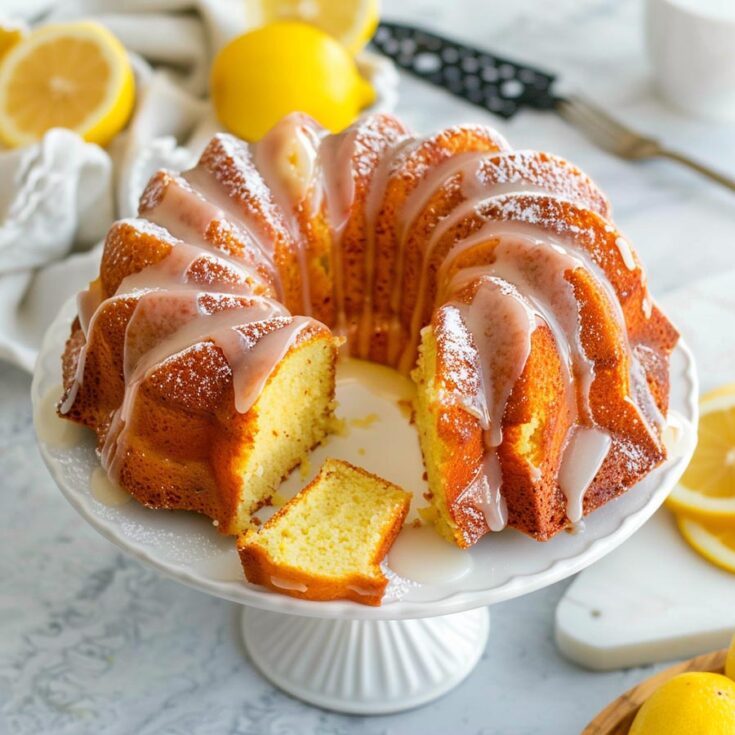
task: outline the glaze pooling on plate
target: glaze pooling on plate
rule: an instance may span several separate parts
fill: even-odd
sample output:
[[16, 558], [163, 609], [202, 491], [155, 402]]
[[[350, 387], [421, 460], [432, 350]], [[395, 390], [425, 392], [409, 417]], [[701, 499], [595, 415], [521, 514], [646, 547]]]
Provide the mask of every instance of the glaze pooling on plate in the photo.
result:
[[449, 544], [429, 527], [425, 526], [419, 527], [405, 526], [391, 548], [385, 565], [394, 573], [403, 578], [419, 584], [438, 584], [456, 581], [468, 574], [472, 567], [472, 556]]

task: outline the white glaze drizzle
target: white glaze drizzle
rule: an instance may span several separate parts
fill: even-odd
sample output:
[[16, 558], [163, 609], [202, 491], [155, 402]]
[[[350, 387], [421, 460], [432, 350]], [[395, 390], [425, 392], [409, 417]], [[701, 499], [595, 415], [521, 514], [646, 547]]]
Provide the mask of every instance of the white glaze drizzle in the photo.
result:
[[[242, 282], [248, 284], [247, 292], [257, 286], [264, 291], [275, 291], [280, 295], [280, 282], [273, 260], [272, 254], [258, 244], [251, 235], [229, 219], [222, 209], [214, 205], [189, 183], [184, 177], [159, 171], [153, 178], [141, 197], [140, 213], [144, 218], [130, 221], [137, 230], [168, 242], [174, 247], [181, 246], [207, 251], [221, 263], [226, 262], [228, 270], [242, 273]], [[221, 241], [222, 236], [231, 237], [239, 247], [236, 256], [226, 251]], [[169, 253], [167, 260], [176, 258], [173, 253]]]
[[[240, 258], [236, 258], [214, 247], [207, 236], [212, 222], [228, 227], [227, 217], [234, 217], [250, 238], [259, 241], [260, 264], [273, 265], [273, 248], [230, 197], [239, 195], [214, 161], [206, 171], [201, 165], [180, 177], [160, 173], [146, 191], [141, 204], [142, 214], [151, 221], [131, 220], [133, 230], [156, 237], [171, 246], [163, 260], [128, 275], [109, 299], [104, 299], [99, 280], [79, 297], [81, 323], [86, 337], [106, 302], [134, 297], [137, 303], [125, 330], [123, 366], [125, 390], [122, 404], [114, 413], [101, 450], [103, 466], [112, 480], [116, 480], [126, 453], [130, 419], [141, 382], [171, 357], [209, 341], [221, 350], [231, 371], [236, 411], [247, 413], [261, 391], [270, 373], [312, 320], [304, 316], [292, 317], [280, 302], [257, 296], [246, 296], [260, 282], [258, 273]], [[78, 360], [76, 378], [60, 410], [63, 414], [71, 409], [83, 377], [87, 345], [83, 346]], [[190, 274], [196, 264], [201, 283], [190, 283]], [[170, 231], [184, 239], [172, 237]]]
[[215, 175], [198, 167], [180, 174], [184, 179], [209, 202], [214, 203], [219, 209], [223, 211], [227, 219], [235, 222], [240, 229], [247, 234], [249, 240], [257, 249], [262, 258], [270, 263], [274, 263], [274, 257], [273, 244], [266, 234], [262, 232], [257, 222], [251, 222], [247, 214], [230, 199], [227, 192], [221, 185]]
[[576, 426], [572, 430], [565, 447], [558, 476], [559, 485], [566, 498], [567, 504], [566, 516], [573, 523], [579, 522], [583, 515], [583, 503], [586, 492], [603, 464], [612, 443], [610, 434], [598, 428]]
[[[164, 239], [172, 248], [162, 260], [124, 278], [114, 295], [107, 300], [103, 298], [102, 287], [99, 279], [91, 283], [89, 288], [78, 295], [77, 302], [81, 328], [87, 339], [105, 301], [124, 299], [143, 291], [188, 288], [199, 291], [203, 284], [189, 284], [190, 268], [198, 261], [206, 261], [208, 265], [217, 265], [220, 271], [216, 286], [219, 293], [250, 293], [253, 274], [242, 263], [222, 253], [212, 253], [195, 246], [173, 239], [167, 235]], [[88, 345], [86, 339], [77, 361], [75, 376], [70, 390], [58, 409], [62, 415], [70, 412], [83, 380]], [[145, 233], [146, 227], [156, 227], [142, 220], [128, 220], [125, 224]], [[221, 279], [223, 270], [231, 274], [231, 282]], [[124, 360], [128, 360], [128, 349], [126, 340]]]
[[78, 294], [76, 299], [78, 315], [81, 329], [86, 338], [88, 336], [91, 322], [94, 315], [104, 298], [103, 286], [99, 278], [91, 282], [88, 288]]
[[[559, 158], [531, 151], [504, 151], [494, 154], [456, 156], [458, 162], [453, 165], [451, 160], [428, 176], [434, 186], [444, 185], [451, 178], [461, 173], [460, 185], [464, 200], [436, 225], [423, 248], [418, 295], [412, 317], [407, 344], [397, 361], [398, 370], [407, 374], [415, 360], [421, 322], [427, 291], [428, 270], [433, 258], [435, 248], [452, 228], [477, 211], [480, 206], [510, 194], [534, 193], [558, 197], [577, 202], [604, 216], [609, 213], [609, 206], [605, 198], [588, 177]], [[422, 191], [420, 186], [415, 193], [417, 200], [409, 209], [411, 218], [404, 225], [404, 232], [428, 203], [431, 192], [428, 188]], [[399, 306], [396, 306], [396, 321], [399, 317]]]
[[[299, 208], [304, 206], [309, 219], [324, 211], [330, 232], [336, 331], [346, 335], [341, 237], [355, 197], [357, 135], [353, 128], [333, 137], [306, 115], [290, 115], [253, 147], [224, 134], [216, 137], [198, 167], [179, 176], [162, 174], [158, 190], [153, 184], [141, 204], [144, 215], [178, 238], [165, 260], [125, 279], [114, 298], [135, 294], [139, 299], [132, 324], [140, 323], [148, 305], [170, 297], [196, 306], [197, 313], [148, 351], [126, 346], [126, 400], [115, 418], [114, 447], [104, 446], [108, 468], [118, 466], [125, 441], [125, 418], [140, 381], [171, 354], [203, 341], [212, 341], [223, 351], [232, 371], [241, 410], [253, 401], [249, 388], [260, 383], [250, 370], [267, 377], [275, 356], [288, 349], [308, 320], [272, 310], [275, 303], [257, 299], [238, 316], [200, 313], [202, 288], [187, 281], [192, 266], [206, 261], [233, 274], [232, 285], [217, 278], [215, 298], [227, 298], [226, 292], [247, 293], [262, 277], [255, 266], [268, 268], [280, 298], [282, 291], [275, 263], [273, 237], [280, 238], [294, 251], [300, 267], [305, 314], [312, 313], [306, 236], [298, 219]], [[483, 512], [491, 529], [501, 528], [507, 521], [497, 449], [502, 440], [502, 416], [510, 393], [527, 360], [531, 333], [540, 322], [549, 326], [568, 372], [568, 405], [573, 403], [574, 378], [581, 379], [583, 402], [577, 420], [591, 421], [588, 393], [595, 373], [581, 346], [576, 299], [564, 275], [578, 267], [591, 271], [607, 295], [624, 337], [627, 333], [619, 300], [600, 265], [571, 239], [551, 232], [544, 221], [489, 221], [476, 233], [454, 245], [441, 264], [438, 282], [445, 286], [445, 299], [479, 278], [483, 282], [470, 302], [452, 301], [475, 340], [480, 358], [481, 387], [475, 395], [460, 396], [466, 409], [481, 420], [487, 450], [484, 467], [465, 492]], [[511, 151], [503, 139], [497, 136], [498, 153], [458, 152], [440, 162], [419, 162], [409, 196], [395, 216], [396, 262], [389, 286], [389, 362], [395, 363], [399, 355], [400, 317], [406, 241], [411, 228], [438, 188], [457, 176], [463, 202], [435, 224], [424, 246], [418, 292], [400, 368], [407, 370], [414, 357], [428, 292], [428, 270], [435, 248], [455, 226], [494, 200], [515, 207], [514, 194], [534, 192], [574, 201], [607, 217], [608, 203], [588, 178], [560, 159], [525, 151]], [[392, 176], [401, 174], [402, 164], [426, 143], [406, 133], [382, 150], [372, 171], [364, 209], [366, 227], [364, 300], [357, 331], [357, 355], [367, 357], [373, 328], [376, 251], [375, 230]], [[661, 419], [641, 365], [628, 344], [631, 368], [631, 398], [646, 426]], [[498, 238], [493, 265], [459, 271], [448, 286], [442, 276], [461, 254], [489, 238]], [[243, 244], [244, 253], [256, 252], [253, 265], [223, 253], [208, 235], [211, 223], [228, 228]], [[265, 320], [284, 319], [282, 326], [247, 345], [238, 326], [256, 323], [248, 315], [266, 307]], [[79, 298], [81, 327], [87, 336], [103, 301], [98, 281]], [[576, 428], [565, 456], [574, 457], [576, 443], [589, 446], [596, 427]], [[615, 243], [624, 268], [635, 270], [638, 264], [627, 240], [618, 237]], [[60, 411], [71, 408], [83, 371], [83, 349], [76, 380]], [[579, 493], [570, 490], [568, 503], [572, 521]], [[652, 303], [646, 292], [643, 313], [650, 318]], [[263, 360], [252, 359], [262, 349]]]
[[[495, 130], [482, 127], [459, 126], [455, 128], [450, 128], [431, 138], [417, 141], [415, 145], [407, 149], [405, 159], [406, 167], [394, 167], [393, 174], [403, 176], [406, 168], [409, 174], [404, 179], [404, 186], [408, 188], [408, 196], [400, 210], [392, 215], [395, 221], [387, 226], [395, 225], [392, 261], [393, 269], [389, 276], [388, 295], [388, 363], [394, 364], [397, 357], [401, 327], [399, 313], [405, 263], [405, 232], [415, 217], [414, 210], [423, 201], [428, 200], [448, 171], [466, 166], [473, 171], [481, 155], [487, 156], [499, 151], [510, 151], [510, 145]], [[463, 136], [470, 133], [470, 150], [458, 151], [451, 145], [445, 146], [444, 142], [458, 136]], [[372, 292], [375, 288], [375, 284], [369, 281], [368, 286]], [[465, 172], [464, 180], [471, 178], [471, 173]], [[372, 318], [373, 305], [371, 298], [370, 309]], [[478, 145], [482, 150], [475, 150]]]
[[415, 527], [409, 524], [403, 527], [390, 549], [383, 566], [385, 572], [385, 567], [393, 574], [405, 580], [411, 580], [415, 583], [424, 584], [451, 583], [463, 577], [472, 570], [472, 556], [441, 538], [431, 526]]
[[111, 507], [118, 507], [127, 503], [131, 500], [131, 496], [121, 487], [110, 479], [102, 467], [96, 467], [93, 471], [90, 478], [90, 491], [92, 496], [99, 502]]
[[[335, 308], [335, 331], [346, 338], [341, 350], [343, 356], [351, 353], [349, 338], [357, 331], [363, 317], [365, 274], [360, 272], [359, 293], [348, 294], [348, 287], [353, 286], [356, 267], [354, 255], [356, 243], [352, 232], [350, 242], [344, 242], [349, 223], [353, 221], [358, 232], [364, 232], [371, 239], [374, 222], [370, 219], [375, 213], [370, 204], [377, 201], [375, 182], [380, 169], [395, 146], [410, 139], [407, 129], [394, 118], [382, 114], [364, 119], [337, 136], [325, 138], [320, 149], [319, 164], [324, 174], [328, 218], [332, 235], [332, 250], [331, 259]], [[367, 269], [369, 257], [367, 243], [362, 260], [357, 267]], [[362, 206], [354, 207], [358, 189]], [[348, 300], [351, 304], [350, 314], [346, 314]], [[384, 192], [384, 182], [377, 187]], [[345, 258], [342, 251], [348, 251]]]
[[572, 423], [578, 419], [576, 380], [580, 382], [583, 409], [590, 421], [589, 390], [594, 378], [593, 366], [584, 353], [581, 342], [578, 304], [571, 285], [564, 276], [585, 264], [559, 247], [532, 238], [516, 235], [500, 239], [495, 249], [495, 261], [490, 265], [461, 270], [449, 283], [448, 292], [455, 293], [468, 284], [481, 282], [469, 304], [453, 302], [475, 344], [480, 381], [470, 396], [458, 395], [459, 401], [468, 412], [477, 417], [483, 431], [486, 451], [482, 466], [470, 485], [460, 494], [460, 501], [469, 501], [484, 514], [489, 530], [501, 530], [507, 521], [507, 509], [501, 492], [502, 472], [497, 452], [503, 438], [502, 421], [510, 394], [525, 366], [531, 347], [531, 336], [538, 323], [546, 324], [553, 334], [566, 376], [564, 400]]
[[[506, 207], [517, 216], [517, 220], [489, 220], [476, 232], [453, 247], [443, 261], [438, 274], [438, 282], [442, 283], [443, 275], [455, 259], [471, 248], [492, 238], [501, 238], [505, 236], [522, 235], [539, 239], [546, 246], [552, 246], [566, 250], [580, 258], [584, 266], [595, 278], [606, 294], [612, 315], [619, 326], [623, 345], [629, 357], [631, 388], [631, 402], [637, 409], [643, 425], [651, 435], [655, 435], [650, 425], [652, 421], [659, 427], [663, 425], [663, 420], [652, 396], [643, 370], [629, 341], [625, 320], [619, 299], [606, 273], [586, 249], [576, 244], [571, 235], [578, 231], [573, 224], [569, 229], [569, 235], [563, 235], [553, 231], [537, 212], [535, 198], [530, 194], [531, 205], [522, 208], [514, 197], [502, 195], [489, 198], [480, 203], [485, 207], [496, 201], [501, 207]], [[413, 320], [415, 335], [413, 329], [409, 344], [418, 343], [418, 332], [420, 328], [422, 301], [421, 296], [416, 303]], [[457, 220], [470, 212], [463, 212], [450, 223], [442, 222], [440, 227], [446, 232]], [[471, 208], [466, 204], [456, 208], [473, 210], [481, 205], [476, 202]], [[556, 195], [547, 195], [542, 199], [560, 200]], [[641, 400], [651, 410], [641, 411]], [[421, 276], [424, 283], [427, 279], [427, 268]], [[438, 304], [443, 300], [440, 292], [437, 296]], [[434, 235], [434, 243], [439, 239]]]
[[181, 176], [161, 171], [151, 181], [141, 197], [140, 214], [163, 231], [186, 243], [210, 250], [214, 250], [219, 254], [226, 257], [225, 253], [212, 242], [210, 231], [213, 225], [217, 228], [227, 231], [237, 239], [242, 254], [236, 261], [230, 256], [231, 261], [238, 263], [241, 268], [249, 266], [245, 257], [252, 258], [251, 268], [255, 273], [254, 265], [260, 265], [273, 275], [273, 260], [268, 252], [254, 245], [254, 241], [248, 234], [232, 224], [223, 211], [207, 199]]
[[[320, 147], [318, 165], [325, 183], [322, 195], [325, 199], [332, 243], [331, 256], [332, 280], [333, 284], [332, 289], [335, 306], [335, 321], [334, 330], [337, 336], [344, 339], [342, 354], [349, 354], [349, 330], [345, 308], [345, 281], [342, 251], [342, 234], [349, 218], [349, 213], [355, 194], [355, 189], [351, 162], [353, 152], [344, 149], [355, 143], [354, 133], [347, 132], [324, 140]], [[339, 175], [334, 174], [335, 169], [339, 171]], [[344, 161], [350, 164], [347, 168]]]
[[637, 265], [629, 242], [623, 236], [618, 236], [615, 241], [615, 245], [620, 253], [626, 268], [631, 271], [636, 269]]
[[368, 355], [373, 323], [373, 287], [375, 274], [376, 250], [377, 246], [375, 232], [377, 219], [382, 207], [387, 186], [392, 175], [399, 166], [401, 161], [420, 145], [415, 136], [407, 135], [397, 139], [384, 153], [373, 175], [365, 207], [366, 234], [365, 251], [365, 287], [362, 313], [359, 320], [356, 350], [356, 356], [366, 359]]
[[[204, 342], [210, 342], [222, 350], [232, 373], [236, 411], [246, 413], [255, 401], [272, 370], [295, 341], [300, 331], [311, 322], [307, 317], [290, 317], [281, 303], [255, 296], [248, 306], [243, 306], [230, 296], [199, 292], [194, 290], [172, 291], [147, 291], [141, 295], [126, 330], [126, 351], [138, 342], [137, 355], [125, 359], [125, 392], [122, 404], [115, 412], [102, 449], [102, 462], [111, 478], [117, 479], [121, 463], [125, 457], [130, 420], [139, 387], [149, 374], [170, 358]], [[228, 298], [233, 306], [213, 313], [207, 310], [205, 297], [227, 304]]]
[[[201, 265], [207, 279], [212, 279], [211, 272], [217, 273], [216, 290], [222, 292], [249, 294], [252, 290], [251, 285], [257, 281], [253, 273], [238, 261], [222, 254], [209, 252], [200, 247], [183, 242], [175, 242], [170, 251], [162, 260], [126, 277], [121, 283], [117, 291], [118, 295], [125, 293], [131, 294], [137, 291], [164, 288], [190, 283], [191, 271], [195, 265]], [[195, 284], [200, 288], [207, 284]], [[223, 279], [222, 274], [227, 274], [228, 278]]]
[[[610, 299], [611, 311], [617, 318], [623, 339], [628, 342], [621, 308], [611, 286], [600, 269], [582, 249], [566, 250], [553, 235], [540, 240], [532, 236], [539, 231], [516, 223], [492, 222], [452, 250], [443, 263], [438, 281], [444, 282], [447, 270], [460, 254], [492, 237], [499, 239], [494, 251], [495, 261], [490, 265], [464, 269], [458, 272], [439, 301], [463, 286], [490, 275], [514, 286], [531, 304], [538, 318], [551, 329], [560, 354], [568, 365], [566, 401], [575, 426], [577, 419], [575, 380], [580, 380], [583, 412], [580, 418], [587, 423], [594, 422], [589, 403], [589, 391], [594, 378], [594, 366], [587, 358], [582, 347], [577, 301], [565, 275], [576, 268], [581, 268], [598, 277]], [[497, 524], [500, 487], [497, 483], [497, 447], [502, 439], [502, 429], [493, 430], [493, 418], [500, 424], [510, 390], [489, 408], [488, 401], [498, 399], [492, 377], [499, 364], [507, 369], [508, 362], [492, 354], [499, 344], [503, 353], [527, 355], [526, 343], [533, 327], [531, 321], [524, 322], [529, 332], [510, 350], [502, 349], [503, 338], [513, 334], [509, 328], [514, 322], [506, 319], [497, 324], [491, 319], [480, 319], [473, 325], [465, 306], [464, 318], [480, 353], [480, 370], [484, 384], [464, 407], [479, 418], [486, 437], [487, 452], [484, 467], [463, 495], [477, 505], [478, 497], [485, 500], [484, 511], [489, 528], [492, 520]], [[575, 451], [571, 448], [563, 456], [559, 471], [564, 480], [563, 490], [568, 500], [568, 517], [574, 522], [579, 521], [584, 495], [612, 444], [610, 435], [599, 428], [577, 427], [583, 451]], [[630, 401], [637, 409], [647, 429], [651, 420], [660, 420], [641, 363], [628, 345], [633, 396]], [[471, 303], [489, 293], [488, 288], [480, 286]], [[591, 461], [594, 466], [591, 475], [585, 469]], [[487, 404], [478, 411], [477, 402]], [[482, 343], [489, 337], [489, 341], [483, 350]]]
[[462, 491], [458, 497], [458, 503], [469, 501], [482, 512], [489, 530], [496, 532], [503, 530], [507, 524], [508, 518], [507, 504], [502, 492], [502, 471], [496, 449], [487, 452], [477, 473], [470, 485]]
[[275, 202], [279, 206], [290, 222], [293, 236], [298, 237], [299, 224], [293, 217], [300, 204], [305, 202], [311, 190], [317, 184], [316, 163], [320, 142], [325, 132], [314, 120], [300, 113], [295, 113], [284, 118], [278, 123], [258, 142], [252, 145], [253, 159], [265, 183], [269, 188]]
[[[275, 263], [275, 239], [279, 240], [295, 253], [299, 267], [303, 268], [299, 245], [293, 239], [284, 220], [284, 214], [274, 201], [271, 192], [253, 162], [251, 152], [246, 143], [226, 134], [218, 134], [211, 142], [196, 167], [180, 175], [208, 201], [220, 208], [247, 235], [263, 256], [273, 263], [274, 272], [278, 275]], [[309, 314], [312, 309], [308, 299], [304, 298], [302, 306], [305, 314]], [[283, 296], [280, 278], [276, 277], [279, 299]]]
[[273, 586], [283, 590], [296, 591], [304, 593], [308, 591], [308, 586], [303, 583], [290, 581], [276, 576], [271, 576], [270, 581]]
[[40, 442], [54, 448], [71, 448], [82, 440], [82, 426], [62, 419], [57, 414], [57, 407], [59, 396], [62, 392], [61, 386], [53, 385], [43, 396], [35, 408], [34, 421], [37, 437]]
[[489, 272], [475, 274], [470, 280], [481, 282], [469, 303], [450, 302], [450, 306], [457, 310], [464, 326], [471, 336], [477, 355], [477, 368], [480, 378], [468, 395], [462, 394], [455, 395], [456, 399], [468, 412], [479, 420], [481, 428], [486, 432], [486, 446], [496, 448], [502, 443], [502, 419], [506, 404], [513, 387], [524, 369], [531, 347], [531, 335], [536, 326], [536, 312], [514, 284], [495, 277]]
[[[345, 306], [345, 279], [343, 255], [343, 235], [351, 214], [356, 192], [355, 175], [364, 175], [369, 173], [370, 167], [365, 165], [360, 154], [360, 137], [368, 134], [366, 128], [354, 126], [339, 134], [325, 138], [320, 145], [317, 164], [322, 184], [319, 190], [319, 203], [325, 206], [332, 244], [331, 260], [335, 314], [334, 330], [338, 337], [345, 338], [341, 352], [344, 356], [350, 353], [350, 347], [348, 340], [349, 328]], [[360, 171], [361, 165], [365, 169]]]
[[251, 146], [253, 160], [273, 198], [283, 214], [295, 247], [300, 273], [306, 314], [312, 313], [309, 267], [308, 239], [302, 230], [298, 214], [305, 207], [310, 220], [315, 212], [314, 192], [320, 189], [320, 179], [317, 175], [317, 158], [321, 142], [327, 132], [311, 118], [299, 112], [284, 117], [259, 141]]
[[339, 250], [341, 235], [349, 218], [355, 195], [355, 186], [353, 170], [353, 163], [357, 148], [357, 129], [350, 128], [342, 133], [324, 138], [319, 147], [317, 162], [317, 169], [321, 185], [317, 190], [320, 205], [324, 200], [333, 245]]
[[[523, 295], [537, 316], [551, 331], [567, 374], [569, 408], [576, 404], [574, 385], [575, 380], [581, 382], [583, 412], [590, 419], [589, 393], [594, 377], [594, 365], [587, 357], [582, 345], [578, 303], [572, 285], [566, 278], [567, 274], [586, 265], [584, 259], [554, 243], [518, 233], [501, 235], [494, 251], [495, 261], [489, 265], [465, 269], [458, 272], [449, 284], [448, 293], [483, 275], [492, 275], [513, 286]], [[493, 355], [499, 330], [508, 331], [503, 323], [482, 333], [482, 321], [478, 321], [469, 330], [480, 343], [489, 342], [483, 349], [486, 355]], [[505, 349], [496, 369], [501, 369], [510, 356], [517, 352], [527, 356], [530, 350], [530, 334], [536, 323], [527, 319], [524, 339], [529, 345], [522, 349], [513, 343]], [[504, 400], [497, 410], [504, 411]], [[506, 400], [510, 393], [511, 385], [505, 394]], [[453, 258], [447, 258], [446, 264], [453, 262]], [[577, 412], [575, 408], [571, 414], [576, 418]], [[493, 326], [492, 316], [488, 317]]]
[[499, 142], [500, 153], [474, 152], [459, 154], [433, 168], [409, 197], [400, 215], [399, 239], [404, 237], [410, 226], [423, 211], [436, 191], [456, 177], [460, 177], [459, 184], [464, 200], [482, 200], [495, 195], [521, 192], [556, 193], [606, 215], [609, 209], [605, 198], [589, 178], [560, 158], [534, 151], [510, 150], [507, 144]]

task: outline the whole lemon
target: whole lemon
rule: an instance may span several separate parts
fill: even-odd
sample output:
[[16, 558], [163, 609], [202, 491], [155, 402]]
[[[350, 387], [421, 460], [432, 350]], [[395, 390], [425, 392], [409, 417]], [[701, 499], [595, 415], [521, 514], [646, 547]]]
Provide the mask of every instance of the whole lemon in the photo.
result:
[[735, 682], [720, 674], [708, 673], [685, 673], [672, 678], [653, 693], [640, 709], [629, 731], [629, 735], [732, 735], [735, 731]]
[[273, 23], [235, 38], [218, 53], [211, 69], [211, 90], [214, 106], [221, 122], [237, 135], [251, 141], [259, 139], [282, 117], [294, 111], [306, 112], [332, 131], [337, 132], [351, 124], [361, 109], [374, 101], [374, 90], [360, 75], [353, 59], [343, 46], [326, 33], [305, 23], [288, 21]]

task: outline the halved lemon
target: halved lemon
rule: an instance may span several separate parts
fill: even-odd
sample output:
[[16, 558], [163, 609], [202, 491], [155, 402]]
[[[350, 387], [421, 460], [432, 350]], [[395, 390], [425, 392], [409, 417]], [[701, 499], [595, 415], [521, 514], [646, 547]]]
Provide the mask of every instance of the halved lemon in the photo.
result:
[[0, 24], [0, 61], [8, 53], [10, 49], [16, 45], [26, 34], [24, 26], [7, 24]]
[[374, 33], [379, 21], [380, 9], [379, 0], [259, 0], [258, 6], [260, 23], [264, 24], [285, 20], [299, 20], [315, 26], [337, 39], [353, 54], [358, 53], [367, 43]]
[[706, 394], [702, 399], [698, 429], [698, 444], [692, 459], [679, 484], [667, 499], [668, 506], [677, 513], [707, 523], [727, 521], [735, 528], [735, 383]]
[[677, 523], [680, 531], [685, 539], [698, 553], [717, 566], [730, 572], [735, 572], [735, 525], [729, 528], [718, 526], [711, 526], [683, 515], [677, 515]]
[[134, 79], [125, 49], [115, 36], [102, 26], [92, 22], [77, 22], [43, 26], [12, 47], [0, 64], [0, 140], [11, 146], [27, 145], [37, 141], [49, 128], [60, 127], [71, 129], [88, 141], [104, 145], [122, 129], [130, 116], [134, 101]]

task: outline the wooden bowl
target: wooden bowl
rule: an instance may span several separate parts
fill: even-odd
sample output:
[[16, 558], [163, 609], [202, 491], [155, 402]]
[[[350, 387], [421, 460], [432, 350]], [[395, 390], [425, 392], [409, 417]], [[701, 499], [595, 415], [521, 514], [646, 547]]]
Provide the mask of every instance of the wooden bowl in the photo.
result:
[[663, 684], [678, 674], [689, 672], [701, 672], [724, 673], [724, 666], [727, 653], [727, 649], [699, 656], [673, 666], [649, 678], [627, 691], [602, 710], [583, 730], [582, 735], [627, 735], [634, 719], [639, 709], [652, 693]]

